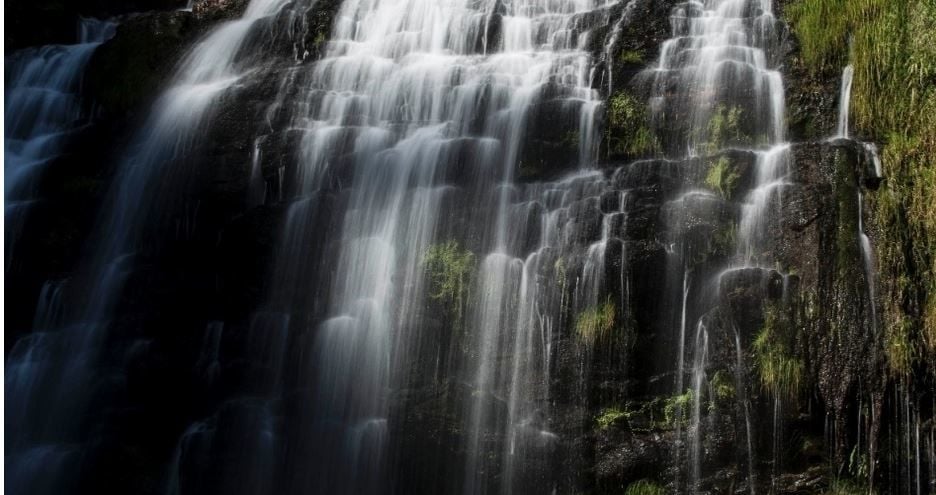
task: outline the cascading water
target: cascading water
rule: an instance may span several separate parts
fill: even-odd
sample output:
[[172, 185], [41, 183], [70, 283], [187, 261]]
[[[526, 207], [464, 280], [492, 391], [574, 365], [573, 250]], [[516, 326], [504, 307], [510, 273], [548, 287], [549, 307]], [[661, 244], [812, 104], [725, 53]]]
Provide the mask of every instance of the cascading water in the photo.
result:
[[[768, 230], [781, 199], [780, 194], [788, 182], [790, 154], [788, 145], [784, 143], [784, 89], [780, 73], [772, 67], [771, 57], [777, 43], [776, 24], [770, 0], [716, 0], [707, 2], [688, 2], [675, 7], [671, 16], [672, 38], [663, 43], [656, 67], [646, 70], [639, 81], [650, 93], [651, 124], [663, 136], [665, 152], [676, 156], [701, 157], [712, 162], [708, 185], [722, 188], [723, 195], [730, 199], [726, 175], [719, 173], [731, 166], [731, 159], [719, 154], [727, 148], [755, 148], [754, 185], [743, 202], [737, 232], [737, 254], [732, 264], [741, 267], [755, 267], [772, 262], [767, 249]], [[700, 332], [692, 346], [694, 350], [692, 423], [687, 432], [690, 452], [686, 457], [688, 464], [688, 492], [698, 492], [702, 460], [698, 449], [705, 433], [698, 417], [700, 405], [708, 398], [700, 382], [709, 364], [703, 358], [709, 354], [707, 337]], [[686, 342], [686, 299], [690, 298], [683, 274], [683, 314], [679, 328], [678, 374], [683, 374]], [[749, 425], [746, 429], [748, 464], [755, 460]], [[749, 488], [754, 493], [753, 467], [749, 465]], [[751, 425], [750, 411], [745, 403], [743, 410], [746, 424]], [[682, 394], [682, 376], [678, 376], [676, 394]], [[690, 198], [685, 195], [680, 201], [685, 205]], [[694, 326], [704, 328], [703, 320]]]
[[849, 65], [843, 70], [841, 86], [839, 98], [839, 112], [837, 124], [837, 128], [835, 138], [849, 139], [849, 115], [852, 86], [854, 74], [853, 66]]
[[[8, 425], [17, 425], [7, 444], [7, 489], [21, 493], [56, 492], [73, 481], [85, 434], [79, 428], [89, 401], [101, 390], [97, 367], [111, 317], [135, 255], [153, 247], [153, 240], [167, 234], [165, 218], [173, 213], [174, 202], [182, 198], [189, 172], [178, 167], [219, 95], [250, 69], [239, 65], [237, 56], [254, 22], [279, 10], [286, 0], [255, 0], [250, 4], [243, 19], [227, 23], [198, 43], [181, 64], [170, 87], [155, 104], [152, 115], [137, 135], [111, 189], [90, 263], [76, 281], [48, 281], [49, 290], [37, 314], [34, 331], [15, 344], [6, 363], [5, 400], [19, 407], [5, 417]], [[46, 47], [17, 58], [6, 87], [17, 94], [13, 109], [7, 107], [7, 195], [15, 195], [33, 174], [31, 169], [53, 157], [81, 114], [75, 94], [82, 70], [95, 47], [113, 34], [114, 25], [89, 21], [83, 25], [82, 38], [93, 41], [70, 47]]]
[[[343, 2], [322, 59], [303, 74], [289, 76], [305, 95], [293, 116], [290, 133], [298, 136], [297, 165], [289, 179], [288, 206], [266, 305], [254, 316], [250, 331], [252, 361], [271, 372], [262, 379], [264, 392], [249, 407], [264, 420], [233, 428], [274, 427], [248, 434], [268, 439], [242, 468], [252, 480], [267, 479], [259, 490], [324, 493], [387, 493], [394, 449], [405, 439], [393, 437], [394, 396], [427, 379], [416, 369], [434, 368], [425, 376], [461, 377], [474, 392], [453, 402], [466, 430], [464, 469], [446, 483], [448, 490], [475, 493], [492, 492], [495, 480], [487, 436], [493, 428], [506, 440], [494, 449], [507, 474], [501, 478], [499, 491], [510, 492], [521, 485], [528, 460], [553, 447], [556, 435], [546, 429], [545, 399], [554, 325], [539, 307], [544, 299], [561, 297], [555, 290], [544, 295], [537, 277], [556, 260], [530, 250], [537, 245], [516, 229], [515, 215], [558, 245], [571, 201], [585, 201], [564, 190], [598, 181], [602, 175], [591, 173], [543, 192], [536, 188], [530, 201], [514, 204], [518, 191], [511, 185], [532, 112], [551, 111], [577, 135], [579, 163], [588, 166], [595, 145], [594, 114], [602, 102], [590, 86], [590, 55], [583, 49], [590, 33], [584, 17], [598, 9], [598, 24], [609, 22], [608, 5], [595, 6], [591, 1], [478, 5], [471, 2], [377, 2], [364, 0]], [[478, 276], [463, 281], [478, 298], [470, 308], [461, 301], [456, 324], [465, 327], [465, 341], [442, 347], [474, 348], [467, 360], [441, 351], [433, 358], [430, 343], [439, 338], [426, 332], [422, 304], [437, 288], [425, 286], [425, 271], [433, 251], [447, 256], [462, 246], [483, 254]], [[259, 189], [264, 137], [257, 140], [253, 157], [253, 204], [264, 203]], [[547, 228], [540, 200], [567, 213], [563, 224]], [[283, 446], [284, 478], [257, 467], [276, 453]], [[245, 433], [198, 428], [185, 435], [217, 438]], [[465, 218], [463, 231], [437, 222], [442, 215]], [[294, 396], [299, 416], [276, 405]], [[185, 462], [172, 467], [169, 480], [181, 479]], [[590, 251], [603, 257], [606, 242]], [[295, 363], [290, 342], [299, 346]], [[491, 410], [492, 400], [508, 405]], [[289, 469], [308, 461], [302, 470]]]
[[35, 189], [47, 164], [60, 155], [69, 140], [86, 122], [90, 115], [88, 102], [82, 102], [79, 93], [86, 66], [95, 50], [115, 33], [116, 24], [94, 19], [81, 19], [78, 28], [78, 43], [73, 45], [54, 45], [22, 50], [5, 56], [5, 118], [4, 179], [6, 234], [6, 268], [13, 261], [15, 242], [23, 226], [29, 205], [38, 200]]
[[[56, 494], [73, 481], [79, 461], [110, 466], [88, 447], [112, 417], [133, 424], [129, 387], [191, 380], [191, 405], [171, 409], [164, 439], [142, 439], [147, 486], [159, 484], [168, 494], [617, 493], [631, 486], [685, 493], [776, 491], [799, 482], [785, 480], [800, 464], [787, 457], [795, 413], [811, 417], [796, 394], [762, 376], [787, 341], [765, 351], [757, 343], [786, 331], [783, 311], [798, 304], [800, 276], [777, 273], [788, 261], [787, 221], [812, 205], [794, 174], [815, 163], [792, 165], [806, 147], [850, 147], [845, 142], [786, 144], [780, 30], [769, 0], [709, 0], [668, 3], [671, 30], [654, 65], [632, 76], [666, 29], [639, 17], [659, 10], [651, 0], [342, 0], [256, 0], [213, 5], [187, 2], [186, 12], [164, 12], [166, 18], [213, 22], [211, 9], [246, 9], [244, 15], [207, 33], [189, 51], [119, 165], [88, 260], [66, 280], [49, 280], [41, 291], [33, 332], [16, 343], [7, 360], [8, 440], [9, 491]], [[177, 312], [176, 299], [140, 303], [137, 288], [193, 245], [224, 258], [204, 271], [206, 297], [165, 320], [185, 324], [165, 332], [137, 322], [137, 311]], [[906, 455], [898, 484], [921, 492], [934, 435], [908, 397], [895, 393], [895, 404], [904, 420], [892, 450]], [[861, 250], [873, 291], [870, 241], [859, 216]], [[861, 427], [873, 420], [859, 409], [857, 450], [875, 443]], [[848, 138], [847, 97], [844, 80], [838, 137]], [[830, 445], [853, 424], [835, 419]], [[865, 146], [865, 157], [881, 178], [876, 150]], [[187, 373], [162, 379], [151, 376], [184, 367]], [[794, 438], [805, 454], [816, 438]], [[830, 221], [801, 226], [807, 237]], [[627, 143], [631, 130], [646, 143]]]

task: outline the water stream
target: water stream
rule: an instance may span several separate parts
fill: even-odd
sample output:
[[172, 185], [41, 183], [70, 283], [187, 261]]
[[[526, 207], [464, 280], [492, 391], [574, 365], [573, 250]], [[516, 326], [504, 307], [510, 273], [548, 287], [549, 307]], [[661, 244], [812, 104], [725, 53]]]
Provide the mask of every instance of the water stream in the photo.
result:
[[115, 34], [116, 24], [91, 18], [80, 20], [78, 27], [78, 43], [71, 45], [53, 45], [21, 50], [5, 56], [5, 100], [4, 179], [6, 238], [6, 270], [14, 260], [16, 240], [24, 226], [30, 205], [41, 199], [36, 196], [38, 183], [50, 162], [59, 157], [68, 142], [91, 119], [89, 102], [82, 102], [79, 95], [86, 67], [95, 50]]

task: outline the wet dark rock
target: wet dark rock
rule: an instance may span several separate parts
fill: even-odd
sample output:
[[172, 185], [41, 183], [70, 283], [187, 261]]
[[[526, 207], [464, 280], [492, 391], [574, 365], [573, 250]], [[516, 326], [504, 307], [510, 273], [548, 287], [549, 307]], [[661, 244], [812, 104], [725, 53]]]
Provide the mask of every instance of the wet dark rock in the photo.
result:
[[798, 142], [824, 139], [832, 136], [836, 133], [839, 89], [841, 74], [830, 67], [819, 73], [811, 71], [804, 63], [800, 52], [801, 47], [795, 37], [786, 37], [782, 46], [784, 64], [780, 66], [785, 81], [786, 95], [786, 113], [789, 141]]
[[177, 64], [190, 45], [203, 31], [191, 12], [162, 12], [146, 14], [129, 19], [120, 25], [114, 38], [104, 44], [95, 52], [88, 69], [88, 93], [104, 113], [120, 118], [145, 110], [153, 101], [172, 75]]
[[612, 426], [608, 430], [596, 432], [594, 471], [597, 493], [621, 493], [632, 482], [642, 479], [659, 479], [666, 475], [660, 468], [668, 465], [671, 457], [674, 435], [670, 432], [637, 433], [620, 429]]
[[784, 280], [781, 274], [773, 270], [767, 270], [759, 268], [743, 268], [728, 271], [721, 275], [719, 285], [719, 294], [725, 306], [738, 328], [746, 332], [749, 336], [760, 330], [763, 325], [766, 304], [780, 300], [784, 295]]
[[168, 11], [184, 7], [187, 0], [12, 0], [5, 3], [5, 48], [7, 52], [24, 47], [51, 44], [73, 44], [78, 42], [77, 24], [80, 17], [108, 18], [129, 13], [149, 11]]
[[245, 11], [250, 0], [199, 0], [195, 2], [192, 10], [193, 14], [202, 22], [214, 22], [222, 20], [227, 20], [238, 17]]

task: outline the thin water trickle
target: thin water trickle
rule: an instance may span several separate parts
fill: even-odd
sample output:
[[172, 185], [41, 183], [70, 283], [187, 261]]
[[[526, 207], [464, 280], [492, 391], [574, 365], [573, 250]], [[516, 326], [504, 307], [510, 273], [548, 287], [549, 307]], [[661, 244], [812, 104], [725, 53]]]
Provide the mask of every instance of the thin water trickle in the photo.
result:
[[700, 321], [697, 326], [694, 342], [694, 360], [692, 370], [692, 407], [689, 430], [690, 463], [691, 467], [689, 485], [690, 493], [699, 493], [702, 476], [702, 459], [703, 455], [702, 448], [703, 437], [702, 424], [702, 410], [704, 386], [707, 384], [706, 380], [709, 355], [709, 337], [707, 329], [704, 323]]
[[839, 112], [835, 138], [849, 139], [849, 118], [851, 94], [854, 74], [853, 66], [849, 65], [843, 70], [839, 99]]

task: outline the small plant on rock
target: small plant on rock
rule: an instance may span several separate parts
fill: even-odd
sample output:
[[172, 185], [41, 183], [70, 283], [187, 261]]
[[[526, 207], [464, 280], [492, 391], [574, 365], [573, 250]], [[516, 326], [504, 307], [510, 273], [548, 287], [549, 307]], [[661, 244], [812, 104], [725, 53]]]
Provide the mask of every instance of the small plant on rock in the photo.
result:
[[610, 335], [614, 327], [616, 320], [616, 307], [609, 299], [607, 301], [599, 305], [588, 308], [579, 314], [576, 323], [576, 331], [580, 339], [590, 345], [595, 343], [597, 340], [605, 338]]
[[665, 489], [657, 483], [650, 480], [640, 480], [629, 485], [625, 491], [625, 495], [665, 495], [666, 493]]
[[740, 175], [729, 159], [723, 156], [713, 162], [710, 166], [705, 179], [705, 184], [711, 189], [716, 192], [724, 199], [731, 199], [737, 185]]

